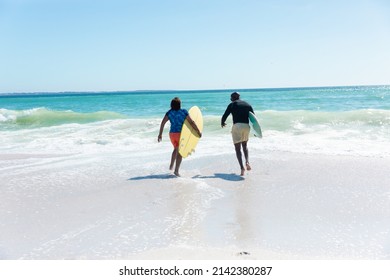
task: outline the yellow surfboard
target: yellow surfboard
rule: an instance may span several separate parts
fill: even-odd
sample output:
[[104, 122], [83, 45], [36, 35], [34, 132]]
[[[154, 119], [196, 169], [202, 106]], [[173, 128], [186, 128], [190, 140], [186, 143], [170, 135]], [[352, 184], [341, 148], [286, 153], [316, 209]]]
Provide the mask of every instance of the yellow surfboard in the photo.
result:
[[[182, 157], [185, 158], [193, 153], [197, 144], [200, 139], [196, 131], [195, 131], [187, 120], [185, 120], [181, 132], [179, 146], [179, 152]], [[192, 106], [189, 111], [189, 115], [195, 123], [202, 133], [203, 127], [203, 119], [202, 114], [200, 110], [197, 106]]]

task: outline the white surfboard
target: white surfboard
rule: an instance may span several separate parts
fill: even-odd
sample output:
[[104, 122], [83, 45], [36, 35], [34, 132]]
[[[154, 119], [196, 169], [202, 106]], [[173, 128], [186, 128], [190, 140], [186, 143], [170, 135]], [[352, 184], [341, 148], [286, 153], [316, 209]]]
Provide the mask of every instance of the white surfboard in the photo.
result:
[[251, 112], [249, 112], [249, 116], [250, 124], [251, 127], [254, 131], [255, 132], [254, 135], [255, 136], [259, 138], [262, 138], [262, 133], [260, 125], [258, 120], [256, 116]]

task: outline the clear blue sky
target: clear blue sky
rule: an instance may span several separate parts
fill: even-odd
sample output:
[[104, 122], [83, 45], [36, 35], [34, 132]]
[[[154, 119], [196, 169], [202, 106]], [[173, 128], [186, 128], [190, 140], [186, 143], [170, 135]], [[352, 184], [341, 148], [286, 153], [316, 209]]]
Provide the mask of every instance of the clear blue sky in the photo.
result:
[[321, 1], [287, 0], [274, 1], [250, 0], [114, 0], [0, 0], [0, 92], [73, 91], [100, 91], [166, 89], [208, 89], [356, 85], [390, 84], [390, 0], [325, 0]]

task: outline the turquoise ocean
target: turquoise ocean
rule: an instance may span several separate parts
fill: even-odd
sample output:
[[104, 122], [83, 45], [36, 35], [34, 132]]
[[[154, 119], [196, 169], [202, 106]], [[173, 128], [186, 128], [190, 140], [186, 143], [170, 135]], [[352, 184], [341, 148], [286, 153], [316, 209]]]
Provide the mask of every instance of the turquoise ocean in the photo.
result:
[[[226, 259], [322, 259], [389, 259], [389, 208], [388, 170], [390, 159], [390, 86], [360, 86], [352, 87], [205, 90], [197, 91], [67, 92], [50, 93], [0, 94], [0, 227], [0, 259]], [[162, 142], [158, 143], [157, 138], [162, 118], [169, 109], [171, 98], [181, 97], [183, 109], [197, 105], [204, 115], [204, 131], [194, 154], [184, 159], [180, 169], [181, 178], [174, 177], [168, 167], [172, 150], [166, 125]], [[231, 91], [241, 92], [241, 98], [251, 103], [262, 126], [263, 138], [250, 137], [248, 145], [252, 169], [241, 178], [230, 133], [231, 117], [227, 120], [228, 127], [221, 128], [220, 119], [230, 101]]]
[[169, 107], [171, 99], [177, 96], [182, 100], [182, 107], [187, 109], [196, 105], [201, 109], [205, 122], [203, 142], [204, 147], [208, 152], [217, 151], [223, 140], [230, 143], [229, 130], [220, 128], [220, 119], [227, 105], [232, 91], [239, 91], [242, 99], [248, 101], [253, 107], [262, 127], [264, 139], [251, 141], [261, 149], [310, 153], [343, 154], [370, 156], [390, 156], [390, 86], [355, 86], [351, 87], [336, 87], [214, 90], [99, 92], [17, 93], [0, 93], [0, 153], [71, 153], [107, 150], [126, 150], [131, 146], [156, 142], [160, 121]]

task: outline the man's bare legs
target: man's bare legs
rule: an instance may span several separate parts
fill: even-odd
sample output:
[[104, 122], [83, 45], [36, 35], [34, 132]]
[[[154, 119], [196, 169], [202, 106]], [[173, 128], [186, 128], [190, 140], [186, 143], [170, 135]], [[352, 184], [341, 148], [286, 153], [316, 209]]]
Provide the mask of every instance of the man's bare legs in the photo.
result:
[[249, 172], [251, 169], [251, 167], [249, 163], [249, 154], [247, 146], [247, 141], [243, 142], [242, 141], [242, 145], [244, 153], [244, 154], [246, 161], [246, 168]]
[[252, 169], [251, 168], [249, 164], [249, 155], [247, 145], [247, 141], [243, 142], [242, 142], [234, 144], [235, 146], [236, 155], [241, 169], [241, 174], [239, 175], [244, 176], [245, 174], [245, 169], [242, 160], [241, 146], [242, 146], [246, 163], [246, 168], [248, 171]]
[[236, 156], [238, 160], [239, 164], [241, 168], [241, 176], [243, 176], [245, 172], [245, 169], [243, 165], [242, 158], [241, 147], [241, 143], [236, 143], [235, 145], [234, 143], [236, 154]]
[[182, 157], [178, 151], [178, 148], [174, 148], [173, 153], [172, 151], [171, 161], [169, 169], [172, 170], [173, 170], [175, 164], [175, 169], [174, 174], [179, 177], [180, 177], [179, 170], [182, 160]]

